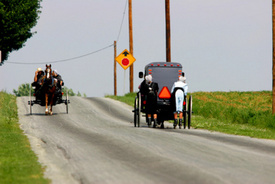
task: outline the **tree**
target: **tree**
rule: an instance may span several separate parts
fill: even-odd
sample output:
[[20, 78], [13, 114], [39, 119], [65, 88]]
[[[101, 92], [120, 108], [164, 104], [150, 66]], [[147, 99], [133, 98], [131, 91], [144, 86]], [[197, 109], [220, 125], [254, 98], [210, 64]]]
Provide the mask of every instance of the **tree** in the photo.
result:
[[13, 89], [13, 94], [14, 92], [15, 96], [19, 96], [17, 97], [22, 96], [29, 96], [30, 88], [30, 84], [28, 83], [24, 83], [26, 84], [21, 84], [18, 88], [18, 90]]
[[72, 91], [74, 90], [67, 88], [65, 85], [62, 90], [62, 91], [65, 95], [68, 90], [68, 95], [71, 96], [75, 96], [76, 94]]
[[82, 96], [80, 92], [78, 90], [77, 96], [81, 97]]
[[31, 28], [35, 26], [39, 17], [38, 14], [40, 13], [39, 9], [41, 0], [1, 0], [0, 3], [0, 49], [2, 52], [2, 61], [7, 60], [9, 53], [15, 50], [18, 50], [23, 47], [25, 42], [35, 34], [31, 32]]
[[[13, 89], [13, 93], [16, 94], [14, 95], [18, 97], [23, 96], [29, 96], [30, 89], [31, 85], [28, 83], [24, 83], [26, 84], [21, 84], [18, 88], [18, 90]], [[64, 92], [64, 96], [68, 90], [68, 95], [71, 96], [76, 96], [76, 92], [75, 94], [73, 90], [68, 88], [65, 85], [62, 89], [62, 92]], [[77, 95], [80, 95], [81, 97], [81, 94], [79, 91]], [[34, 91], [32, 88], [32, 93], [33, 95]]]

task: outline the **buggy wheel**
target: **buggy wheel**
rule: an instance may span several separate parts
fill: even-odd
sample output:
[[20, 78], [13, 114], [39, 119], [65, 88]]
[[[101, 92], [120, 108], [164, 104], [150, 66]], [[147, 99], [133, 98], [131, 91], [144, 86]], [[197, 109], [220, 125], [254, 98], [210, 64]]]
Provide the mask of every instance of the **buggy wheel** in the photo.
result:
[[191, 94], [189, 98], [188, 109], [188, 129], [190, 129], [191, 124], [192, 110], [192, 96]]
[[136, 127], [137, 121], [138, 116], [137, 118], [137, 112], [138, 108], [137, 110], [138, 102], [138, 98], [136, 95], [134, 105], [134, 127]]
[[140, 118], [141, 108], [140, 110], [141, 104], [140, 106], [141, 102], [140, 93], [137, 93], [137, 96], [135, 97], [134, 108], [134, 127], [138, 126], [139, 128], [140, 126]]
[[187, 105], [186, 100], [187, 99], [185, 95], [184, 97], [184, 101], [185, 105], [184, 103], [183, 116], [183, 128], [185, 129], [186, 128], [187, 116], [187, 107], [186, 109]]
[[138, 111], [137, 118], [137, 123], [138, 127], [140, 127], [140, 123], [141, 109], [141, 93], [138, 93], [138, 109], [137, 113]]
[[66, 108], [66, 112], [68, 115], [68, 106], [69, 102], [68, 91], [66, 91], [66, 104], [65, 102]]
[[183, 113], [183, 129], [186, 129], [187, 115], [186, 110], [184, 110]]
[[30, 115], [32, 115], [32, 100], [31, 91], [32, 89], [30, 84], [29, 96], [29, 100], [30, 110]]

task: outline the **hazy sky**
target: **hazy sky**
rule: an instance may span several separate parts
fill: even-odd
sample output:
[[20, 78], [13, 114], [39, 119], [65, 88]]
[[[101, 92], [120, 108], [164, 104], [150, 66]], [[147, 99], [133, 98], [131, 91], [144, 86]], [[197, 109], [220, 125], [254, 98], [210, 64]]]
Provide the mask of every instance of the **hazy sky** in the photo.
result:
[[[170, 0], [171, 24], [171, 55], [172, 61], [179, 62], [183, 65], [190, 91], [250, 91], [271, 90], [272, 86], [272, 0]], [[113, 78], [114, 56], [114, 47], [109, 47], [118, 37], [126, 0], [60, 0], [56, 1], [48, 0], [43, 0], [40, 18], [36, 27], [32, 30], [38, 33], [28, 40], [23, 48], [16, 52], [12, 52], [9, 58], [0, 68], [0, 90], [11, 92], [23, 83], [32, 83], [35, 70], [39, 67], [45, 68], [45, 64], [22, 65], [8, 62], [33, 63], [52, 63], [53, 68], [58, 70], [65, 82], [66, 86], [89, 96], [103, 96], [107, 94], [113, 94], [114, 88]], [[134, 56], [137, 60], [134, 64], [134, 90], [137, 91], [140, 80], [137, 73], [144, 70], [146, 63], [157, 61], [165, 61], [166, 57], [165, 48], [165, 0], [132, 0], [133, 16], [133, 26]], [[125, 49], [129, 49], [128, 18], [128, 8], [127, 8], [117, 47], [117, 55]], [[117, 71], [118, 95], [123, 95], [124, 91], [129, 93], [129, 69], [125, 71], [117, 63]], [[85, 57], [65, 62], [53, 63], [52, 62], [76, 57], [99, 50], [108, 46], [108, 48]]]

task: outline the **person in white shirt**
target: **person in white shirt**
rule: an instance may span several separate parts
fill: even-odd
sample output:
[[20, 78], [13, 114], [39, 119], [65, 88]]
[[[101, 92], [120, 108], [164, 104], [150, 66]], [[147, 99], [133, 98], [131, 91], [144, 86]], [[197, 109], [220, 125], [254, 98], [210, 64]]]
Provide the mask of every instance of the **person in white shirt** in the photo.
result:
[[176, 107], [174, 114], [174, 127], [175, 129], [178, 123], [178, 113], [179, 115], [179, 127], [180, 129], [182, 125], [183, 113], [183, 109], [184, 95], [187, 96], [188, 86], [186, 82], [186, 78], [184, 76], [180, 76], [178, 80], [173, 85], [171, 91], [172, 94], [174, 94], [175, 100], [175, 109]]

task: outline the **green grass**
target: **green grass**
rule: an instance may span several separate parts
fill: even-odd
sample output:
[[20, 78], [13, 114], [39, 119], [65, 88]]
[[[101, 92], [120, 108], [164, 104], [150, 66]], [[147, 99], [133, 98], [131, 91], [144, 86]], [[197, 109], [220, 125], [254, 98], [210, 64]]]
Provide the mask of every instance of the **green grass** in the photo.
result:
[[125, 103], [129, 105], [134, 107], [134, 100], [136, 96], [136, 93], [129, 93], [125, 94], [124, 96], [122, 96], [106, 95], [105, 97], [111, 98]]
[[194, 118], [194, 128], [201, 128], [210, 130], [223, 132], [231, 134], [242, 135], [259, 138], [275, 139], [275, 117], [272, 113], [272, 91], [261, 91], [259, 92], [198, 92], [192, 93], [193, 99], [193, 109], [195, 117]]
[[14, 184], [18, 183], [22, 184], [27, 183], [25, 184], [34, 183], [38, 184], [51, 183], [48, 179], [43, 178], [43, 172], [44, 170], [38, 162], [37, 158], [33, 151], [31, 150], [29, 142], [27, 138], [19, 127], [18, 120], [16, 101], [16, 97], [1, 91], [0, 94], [0, 183], [7, 184], [13, 183]]
[[[196, 129], [204, 129], [231, 134], [248, 136], [258, 138], [275, 139], [275, 117], [272, 113], [272, 91], [261, 91], [259, 92], [197, 92], [187, 94], [193, 96], [193, 113], [191, 126]], [[136, 93], [130, 93], [123, 96], [107, 96], [107, 97], [122, 101], [132, 106], [133, 106]]]

